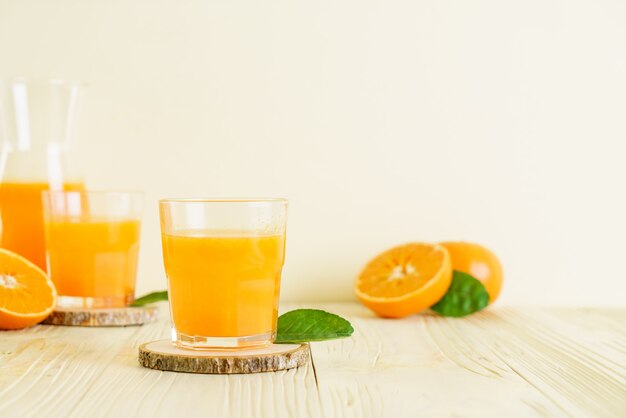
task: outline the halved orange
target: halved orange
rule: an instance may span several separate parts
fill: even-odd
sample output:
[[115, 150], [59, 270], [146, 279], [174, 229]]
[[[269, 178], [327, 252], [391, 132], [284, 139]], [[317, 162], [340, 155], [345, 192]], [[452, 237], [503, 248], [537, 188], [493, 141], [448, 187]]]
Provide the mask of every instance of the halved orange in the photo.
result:
[[46, 318], [56, 306], [57, 292], [50, 278], [38, 267], [23, 257], [7, 250], [0, 249], [0, 329], [18, 329], [34, 325]]
[[355, 285], [355, 291], [358, 298], [363, 304], [382, 317], [400, 318], [416, 313], [430, 307], [440, 300], [449, 288], [452, 278], [452, 268], [449, 253], [443, 246], [437, 244], [417, 243], [411, 243], [395, 247], [382, 253], [369, 262], [360, 274]]

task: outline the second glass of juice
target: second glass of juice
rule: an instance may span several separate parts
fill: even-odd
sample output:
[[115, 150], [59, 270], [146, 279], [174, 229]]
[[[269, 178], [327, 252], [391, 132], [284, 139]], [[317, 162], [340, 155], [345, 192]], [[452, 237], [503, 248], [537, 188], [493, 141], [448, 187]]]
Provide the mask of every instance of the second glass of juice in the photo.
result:
[[164, 262], [168, 283], [172, 324], [172, 339], [175, 344], [184, 348], [198, 349], [251, 347], [269, 345], [275, 340], [281, 273], [284, 261], [287, 203], [286, 199], [244, 199], [222, 200], [188, 199], [166, 199], [160, 201], [161, 228]]
[[128, 306], [134, 299], [134, 294], [138, 256], [143, 196], [140, 192], [78, 192], [49, 191], [43, 193], [44, 218], [46, 243], [47, 270], [58, 291], [58, 306], [68, 308], [107, 308]]

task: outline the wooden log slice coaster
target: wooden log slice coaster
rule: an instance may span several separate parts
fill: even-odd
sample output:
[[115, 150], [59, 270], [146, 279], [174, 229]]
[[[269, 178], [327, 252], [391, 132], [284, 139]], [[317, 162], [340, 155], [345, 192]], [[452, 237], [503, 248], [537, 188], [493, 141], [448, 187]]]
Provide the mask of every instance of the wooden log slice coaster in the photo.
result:
[[132, 326], [145, 324], [156, 320], [158, 316], [158, 307], [127, 307], [123, 308], [89, 309], [55, 309], [50, 316], [48, 316], [41, 324], [55, 325], [76, 326], [99, 327]]
[[284, 370], [298, 367], [307, 363], [310, 358], [309, 344], [276, 344], [266, 347], [250, 349], [232, 350], [195, 350], [179, 348], [169, 340], [160, 340], [147, 343], [140, 346], [138, 360], [143, 367], [164, 371], [210, 374], [246, 374]]

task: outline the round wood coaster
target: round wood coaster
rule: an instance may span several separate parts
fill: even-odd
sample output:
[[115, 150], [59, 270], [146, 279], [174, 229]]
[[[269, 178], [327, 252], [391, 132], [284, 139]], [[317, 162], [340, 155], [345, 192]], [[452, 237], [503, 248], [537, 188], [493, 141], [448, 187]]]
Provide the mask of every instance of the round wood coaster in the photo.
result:
[[243, 374], [276, 371], [294, 368], [304, 365], [310, 360], [309, 344], [274, 344], [270, 346], [261, 348], [233, 350], [198, 350], [184, 349], [177, 347], [169, 340], [159, 340], [144, 344], [139, 347], [139, 362], [142, 366], [156, 370], [208, 374]]
[[78, 326], [101, 327], [126, 326], [140, 325], [157, 320], [158, 314], [158, 307], [126, 307], [122, 308], [88, 309], [65, 309], [59, 308], [54, 310], [51, 315], [44, 320], [41, 324], [55, 325]]

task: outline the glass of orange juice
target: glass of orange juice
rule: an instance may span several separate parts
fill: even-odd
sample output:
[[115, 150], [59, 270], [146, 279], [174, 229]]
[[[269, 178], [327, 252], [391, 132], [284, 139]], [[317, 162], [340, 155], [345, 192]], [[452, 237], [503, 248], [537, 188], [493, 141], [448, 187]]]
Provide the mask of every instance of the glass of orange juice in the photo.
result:
[[43, 195], [44, 221], [46, 244], [47, 271], [55, 285], [59, 294], [57, 306], [68, 308], [106, 308], [127, 306], [133, 301], [138, 257], [143, 195], [139, 192], [55, 191], [45, 191]]
[[270, 345], [275, 339], [281, 275], [285, 252], [287, 199], [165, 199], [160, 201], [160, 212], [164, 265], [168, 281], [172, 326], [172, 341], [178, 346], [191, 349], [238, 348]]

